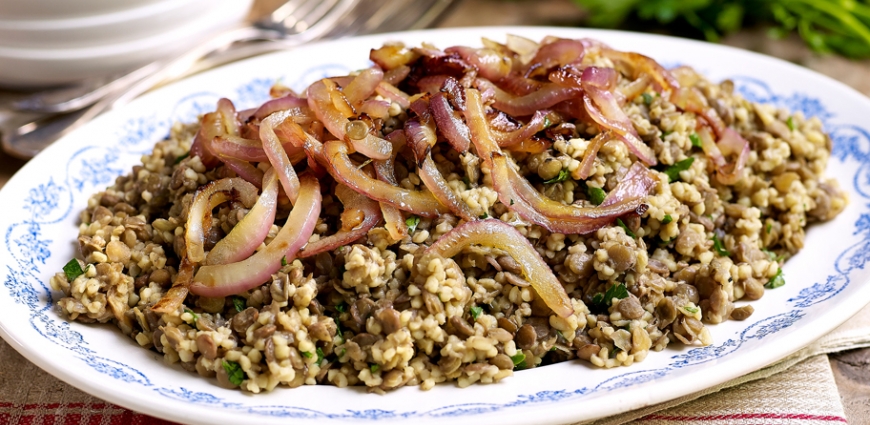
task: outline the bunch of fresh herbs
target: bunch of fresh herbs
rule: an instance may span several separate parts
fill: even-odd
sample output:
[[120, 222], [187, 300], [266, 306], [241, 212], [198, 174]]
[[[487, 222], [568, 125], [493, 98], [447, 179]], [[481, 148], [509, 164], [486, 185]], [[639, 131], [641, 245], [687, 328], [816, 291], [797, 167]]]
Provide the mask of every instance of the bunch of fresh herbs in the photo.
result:
[[638, 18], [643, 21], [656, 21], [661, 24], [686, 23], [701, 33], [710, 41], [716, 41], [723, 35], [736, 31], [743, 27], [762, 23], [773, 24], [769, 35], [782, 38], [795, 30], [812, 49], [821, 52], [835, 52], [851, 58], [870, 58], [870, 0], [572, 0], [589, 12], [588, 24], [603, 27], [618, 27], [628, 19]]

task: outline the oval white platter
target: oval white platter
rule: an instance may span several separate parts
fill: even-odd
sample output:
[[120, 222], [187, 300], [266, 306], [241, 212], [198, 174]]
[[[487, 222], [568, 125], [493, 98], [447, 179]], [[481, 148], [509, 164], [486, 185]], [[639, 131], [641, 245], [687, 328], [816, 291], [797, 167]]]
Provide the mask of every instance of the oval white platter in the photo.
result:
[[[28, 359], [55, 376], [100, 398], [152, 416], [187, 423], [369, 423], [373, 421], [428, 423], [474, 422], [480, 424], [563, 423], [603, 417], [686, 395], [764, 367], [804, 347], [842, 323], [870, 301], [869, 270], [864, 267], [870, 256], [870, 122], [870, 100], [838, 82], [781, 60], [722, 46], [661, 36], [605, 31], [557, 28], [492, 27], [411, 32], [347, 39], [249, 59], [161, 88], [99, 118], [50, 147], [20, 170], [0, 192], [5, 211], [0, 218], [3, 240], [0, 259], [0, 335]], [[637, 51], [653, 57], [666, 66], [689, 64], [716, 81], [731, 77], [739, 91], [750, 100], [771, 103], [821, 118], [834, 141], [834, 153], [828, 170], [850, 194], [850, 206], [833, 221], [810, 228], [804, 249], [784, 266], [787, 285], [765, 293], [749, 320], [710, 326], [715, 343], [708, 347], [674, 347], [650, 354], [644, 361], [627, 368], [596, 369], [576, 361], [520, 372], [498, 384], [461, 389], [449, 383], [426, 392], [411, 386], [383, 395], [368, 394], [359, 388], [341, 389], [329, 386], [308, 386], [256, 395], [221, 389], [216, 383], [163, 363], [161, 354], [143, 350], [113, 327], [67, 323], [52, 306], [59, 296], [48, 289], [47, 279], [76, 254], [77, 217], [90, 195], [110, 184], [117, 175], [128, 171], [155, 142], [167, 136], [171, 122], [194, 120], [197, 114], [211, 110], [220, 97], [228, 97], [243, 109], [266, 99], [269, 87], [278, 79], [298, 90], [316, 79], [367, 67], [369, 50], [387, 41], [401, 40], [410, 46], [429, 41], [442, 48], [458, 44], [479, 45], [481, 36], [502, 41], [508, 32], [537, 40], [549, 35], [597, 38], [621, 50]]]

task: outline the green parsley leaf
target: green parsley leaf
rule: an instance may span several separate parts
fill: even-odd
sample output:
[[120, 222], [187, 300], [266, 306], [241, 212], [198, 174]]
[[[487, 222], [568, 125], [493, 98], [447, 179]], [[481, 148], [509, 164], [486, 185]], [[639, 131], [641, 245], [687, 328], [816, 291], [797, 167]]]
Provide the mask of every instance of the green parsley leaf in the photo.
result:
[[370, 370], [372, 374], [376, 373], [379, 371], [380, 367], [378, 364], [371, 364], [370, 366]]
[[471, 188], [470, 180], [467, 176], [463, 176], [461, 180], [465, 184], [466, 188]]
[[713, 247], [716, 252], [721, 256], [726, 257], [730, 256], [730, 253], [726, 250], [722, 241], [720, 240], [716, 234], [713, 234], [712, 239], [714, 243]]
[[488, 213], [485, 212], [483, 213], [479, 216], [477, 217], [480, 219], [484, 219], [489, 218], [489, 217]]
[[683, 309], [693, 314], [697, 313], [700, 310], [696, 307], [693, 307], [689, 305], [687, 305], [683, 307]]
[[314, 355], [310, 352], [306, 351], [302, 351], [301, 354], [306, 358], [312, 358], [313, 356]]
[[672, 222], [673, 220], [672, 216], [668, 214], [666, 214], [663, 219], [662, 218], [661, 224], [666, 225]]
[[337, 311], [340, 313], [344, 313], [347, 311], [347, 307], [348, 307], [346, 303], [343, 302], [335, 306], [336, 311]]
[[345, 356], [347, 351], [345, 348], [342, 348], [338, 357], [339, 357], [339, 359]]
[[595, 305], [599, 305], [603, 304], [604, 300], [604, 294], [599, 292], [593, 295], [592, 302]]
[[587, 186], [587, 191], [586, 191], [590, 201], [595, 205], [599, 205], [605, 200], [606, 194], [603, 189], [591, 186]]
[[188, 152], [184, 154], [180, 156], [179, 156], [175, 159], [174, 164], [179, 164], [181, 161], [190, 156], [190, 152]]
[[184, 311], [185, 312], [190, 314], [193, 318], [194, 322], [197, 322], [199, 317], [195, 312], [187, 308], [185, 308]]
[[340, 339], [340, 344], [344, 344], [346, 342], [345, 341], [339, 320], [337, 318], [333, 318], [335, 322], [336, 326], [336, 334]]
[[680, 171], [684, 171], [689, 169], [694, 161], [694, 157], [690, 157], [680, 161], [672, 165], [667, 167], [664, 172], [668, 177], [670, 182], [674, 182], [680, 179]]
[[624, 283], [619, 283], [612, 286], [608, 289], [604, 295], [604, 301], [608, 307], [609, 306], [612, 305], [613, 298], [622, 299], [627, 298], [629, 295], [626, 287]]
[[525, 355], [520, 351], [518, 351], [515, 355], [510, 357], [513, 362], [514, 366], [514, 369], [519, 370], [524, 369], [528, 366], [525, 363], [525, 359], [526, 359]]
[[620, 218], [617, 218], [616, 223], [621, 227], [622, 227], [628, 237], [635, 238], [637, 237], [627, 226]]
[[420, 217], [412, 215], [405, 220], [405, 223], [408, 227], [408, 231], [409, 233], [413, 233], [417, 227], [420, 221]]
[[317, 360], [317, 364], [319, 365], [322, 364], [323, 361], [325, 356], [323, 351], [322, 348], [318, 347], [316, 349]]
[[766, 228], [766, 233], [769, 234], [771, 233], [772, 227], [772, 223], [767, 223]]
[[72, 282], [75, 278], [85, 273], [82, 269], [80, 264], [77, 259], [73, 258], [67, 264], [63, 266], [63, 270], [68, 280], [68, 281]]
[[692, 146], [700, 148], [702, 147], [702, 143], [697, 133], [693, 133], [689, 135], [689, 136]]
[[640, 96], [642, 96], [644, 104], [649, 105], [650, 105], [654, 98], [654, 96], [648, 93], [644, 93]]
[[545, 116], [544, 119], [544, 126], [545, 130], [547, 128], [552, 124], [548, 116]]
[[470, 311], [472, 318], [472, 319], [476, 321], [479, 316], [483, 313], [483, 309], [481, 307], [477, 306], [472, 306], [471, 308], [470, 306]]
[[514, 203], [514, 199], [510, 199], [510, 204], [511, 206], [514, 205], [515, 201]]
[[282, 257], [281, 262], [282, 267], [285, 266], [287, 266], [288, 263], [287, 262], [286, 256], [284, 257]]
[[657, 237], [657, 242], [658, 246], [662, 247], [666, 246], [671, 243], [672, 239], [665, 240], [660, 237]]
[[567, 180], [570, 174], [568, 170], [569, 169], [563, 168], [556, 177], [552, 178], [543, 182], [545, 184], [549, 184], [561, 182]]
[[245, 374], [238, 362], [225, 360], [221, 363], [224, 369], [228, 376], [229, 381], [234, 385], [238, 386], [242, 383], [245, 378]]
[[796, 130], [796, 126], [795, 124], [792, 116], [791, 116], [787, 119], [786, 123], [788, 127], [791, 131], [795, 131]]
[[769, 289], [774, 289], [785, 285], [785, 282], [783, 272], [780, 267], [777, 272], [764, 286]]
[[234, 296], [232, 299], [233, 305], [236, 311], [238, 312], [242, 312], [246, 307], [246, 300], [243, 298], [238, 296]]

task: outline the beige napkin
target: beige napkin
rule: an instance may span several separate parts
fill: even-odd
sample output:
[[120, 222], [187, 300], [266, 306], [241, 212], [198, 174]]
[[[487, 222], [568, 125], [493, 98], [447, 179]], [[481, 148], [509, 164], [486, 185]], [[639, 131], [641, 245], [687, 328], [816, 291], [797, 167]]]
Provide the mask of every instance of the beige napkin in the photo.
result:
[[760, 370], [706, 390], [677, 399], [592, 422], [596, 425], [615, 425], [627, 423], [650, 425], [688, 423], [723, 424], [820, 424], [845, 423], [846, 418], [830, 364], [826, 354], [859, 348], [870, 347], [870, 304], [857, 314], [831, 333], [807, 347], [779, 362]]

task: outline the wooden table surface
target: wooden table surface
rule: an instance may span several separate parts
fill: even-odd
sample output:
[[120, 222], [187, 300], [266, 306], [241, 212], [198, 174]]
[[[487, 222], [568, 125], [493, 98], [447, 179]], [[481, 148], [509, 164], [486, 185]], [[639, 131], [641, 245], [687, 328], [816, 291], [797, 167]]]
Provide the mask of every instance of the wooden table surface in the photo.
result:
[[[461, 0], [438, 22], [437, 27], [491, 26], [498, 25], [532, 25], [577, 26], [583, 17], [583, 13], [569, 0]], [[767, 37], [763, 28], [742, 31], [724, 39], [722, 43], [782, 58], [804, 66], [837, 79], [870, 97], [870, 61], [852, 61], [839, 57], [814, 54], [795, 36], [782, 40], [773, 40]], [[829, 356], [837, 383], [849, 421], [854, 424], [870, 424], [870, 349], [848, 351]], [[0, 152], [0, 188], [25, 162]], [[258, 16], [271, 10], [284, 0], [257, 0], [250, 16]]]

